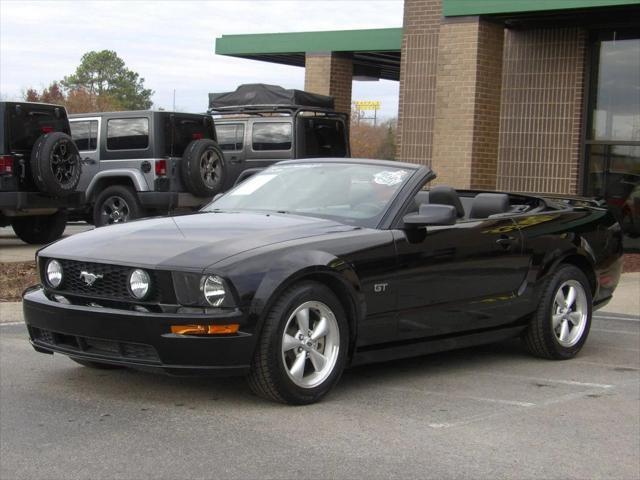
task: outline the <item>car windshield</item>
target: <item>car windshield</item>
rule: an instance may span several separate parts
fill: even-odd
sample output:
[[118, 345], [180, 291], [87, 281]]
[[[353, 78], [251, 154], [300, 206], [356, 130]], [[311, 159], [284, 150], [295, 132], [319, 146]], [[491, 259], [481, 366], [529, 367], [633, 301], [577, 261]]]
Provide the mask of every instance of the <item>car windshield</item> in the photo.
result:
[[218, 199], [204, 207], [203, 211], [239, 211], [243, 210], [260, 211], [273, 211], [333, 219], [343, 223], [367, 227], [375, 227], [402, 186], [414, 171], [385, 165], [376, 165], [340, 163], [297, 163], [273, 166], [251, 177]]

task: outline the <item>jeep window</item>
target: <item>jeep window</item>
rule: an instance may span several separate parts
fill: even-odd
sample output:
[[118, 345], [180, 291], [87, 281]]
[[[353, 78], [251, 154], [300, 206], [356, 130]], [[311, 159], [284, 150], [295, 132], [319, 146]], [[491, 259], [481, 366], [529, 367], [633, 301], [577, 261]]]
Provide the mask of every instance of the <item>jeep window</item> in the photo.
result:
[[279, 122], [260, 122], [253, 124], [252, 139], [252, 149], [255, 151], [290, 150], [292, 145], [292, 127], [291, 123]]
[[345, 157], [347, 153], [346, 148], [346, 140], [344, 122], [335, 119], [317, 118], [302, 118], [302, 123], [304, 131], [304, 147], [303, 158], [326, 157]]
[[224, 151], [238, 151], [243, 149], [244, 137], [244, 124], [225, 124], [223, 125], [216, 125], [216, 130], [219, 146]]
[[165, 153], [170, 156], [181, 157], [187, 147], [193, 140], [204, 139], [210, 139], [215, 140], [215, 134], [213, 128], [213, 120], [207, 116], [190, 116], [174, 114], [164, 115], [164, 125]]
[[107, 123], [107, 150], [139, 150], [146, 149], [149, 144], [149, 122], [147, 118], [128, 118], [126, 119], [110, 119]]
[[8, 118], [9, 130], [9, 144], [10, 150], [23, 151], [31, 150], [36, 141], [41, 135], [51, 132], [59, 132], [70, 133], [68, 129], [68, 122], [65, 110], [61, 107], [47, 107], [39, 105], [21, 104], [13, 107], [7, 110], [6, 114]]
[[78, 148], [79, 151], [95, 151], [97, 148], [98, 126], [98, 120], [91, 120], [89, 121], [76, 121], [70, 123], [72, 138]]

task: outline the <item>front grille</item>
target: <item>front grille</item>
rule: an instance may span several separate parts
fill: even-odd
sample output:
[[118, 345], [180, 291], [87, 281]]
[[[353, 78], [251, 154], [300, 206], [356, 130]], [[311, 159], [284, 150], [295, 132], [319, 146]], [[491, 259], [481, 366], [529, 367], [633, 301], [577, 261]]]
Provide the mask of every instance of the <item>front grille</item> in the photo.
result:
[[92, 354], [117, 360], [128, 359], [132, 359], [158, 363], [159, 358], [155, 349], [150, 345], [127, 342], [121, 342], [117, 341], [80, 336], [64, 334], [34, 327], [30, 327], [31, 335], [34, 341], [38, 343], [50, 346], [63, 348], [67, 351]]
[[[129, 275], [136, 268], [124, 266], [59, 259], [63, 269], [63, 281], [59, 288], [52, 290], [59, 294], [92, 298], [114, 300], [124, 302], [151, 303], [174, 303], [175, 301], [170, 273], [151, 270], [146, 270], [151, 279], [150, 292], [143, 302], [139, 302], [130, 295], [128, 288]], [[81, 272], [87, 272], [101, 277], [89, 286], [81, 276]], [[46, 258], [42, 264], [43, 271], [46, 267]]]

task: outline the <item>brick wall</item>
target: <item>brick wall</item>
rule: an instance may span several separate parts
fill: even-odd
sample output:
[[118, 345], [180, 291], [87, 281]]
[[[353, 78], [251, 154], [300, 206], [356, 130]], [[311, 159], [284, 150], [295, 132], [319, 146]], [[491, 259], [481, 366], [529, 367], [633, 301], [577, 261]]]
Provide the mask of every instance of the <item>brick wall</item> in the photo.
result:
[[583, 87], [585, 79], [586, 35], [579, 27], [523, 31], [508, 31], [506, 35], [503, 69], [502, 107], [500, 119], [500, 133], [498, 163], [498, 189], [504, 190], [555, 193], [577, 193], [579, 182], [580, 145], [583, 108]]
[[435, 107], [436, 75], [439, 30], [441, 18], [441, 0], [404, 0], [403, 38], [401, 56], [401, 68], [399, 102], [399, 117], [397, 141], [398, 160], [431, 165]]
[[306, 55], [305, 62], [305, 90], [311, 92], [330, 96], [334, 97], [336, 110], [342, 112], [351, 113], [352, 82], [353, 70], [352, 59], [348, 56], [337, 53], [313, 53]]

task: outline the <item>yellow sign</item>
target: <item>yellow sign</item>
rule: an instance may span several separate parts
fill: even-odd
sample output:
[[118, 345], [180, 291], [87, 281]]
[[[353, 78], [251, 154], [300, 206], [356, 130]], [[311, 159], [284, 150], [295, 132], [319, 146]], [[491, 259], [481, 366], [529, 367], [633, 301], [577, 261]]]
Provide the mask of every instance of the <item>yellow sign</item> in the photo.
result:
[[381, 105], [381, 101], [354, 101], [357, 110], [365, 111], [370, 110], [380, 110]]

